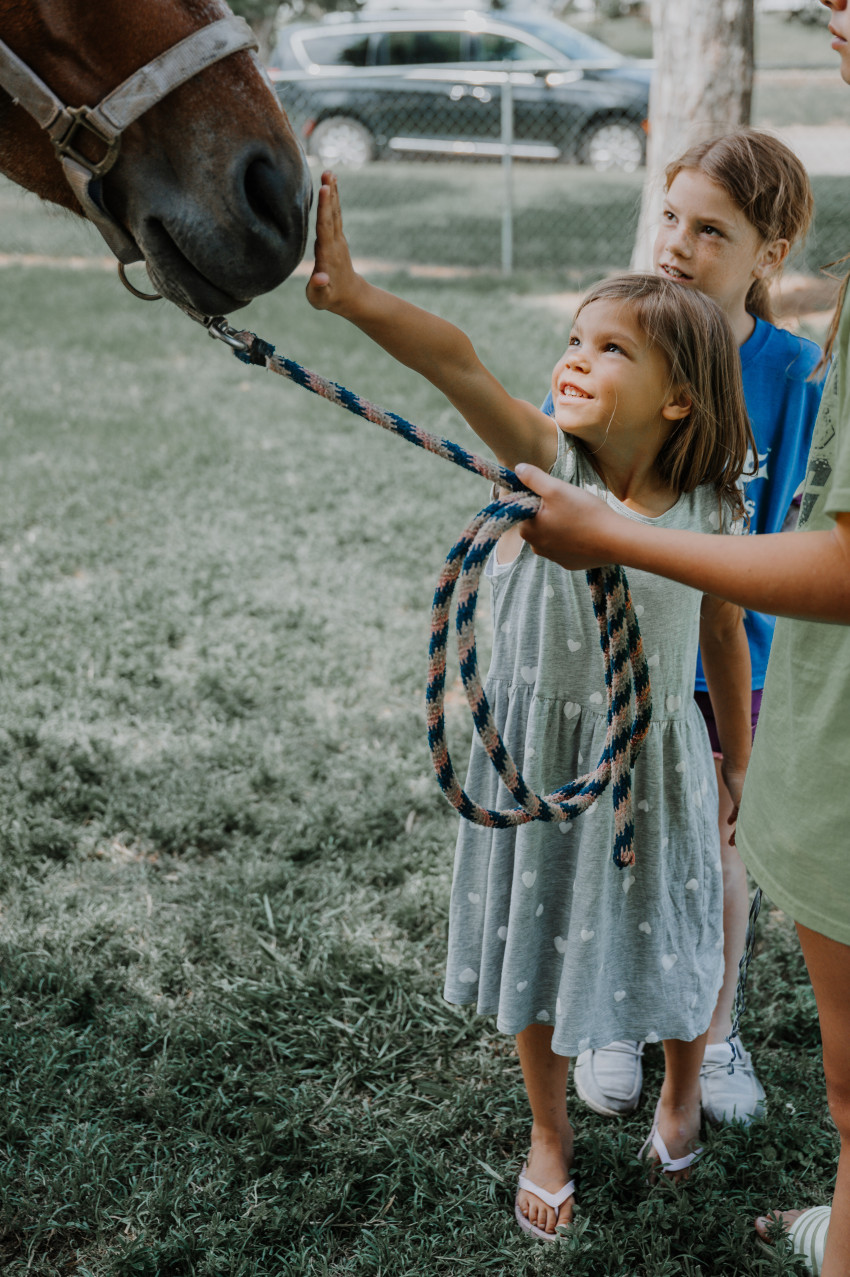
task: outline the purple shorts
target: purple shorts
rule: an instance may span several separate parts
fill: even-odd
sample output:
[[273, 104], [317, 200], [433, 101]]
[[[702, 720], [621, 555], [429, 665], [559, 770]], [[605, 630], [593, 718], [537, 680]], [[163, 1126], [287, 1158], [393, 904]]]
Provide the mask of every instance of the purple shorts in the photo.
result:
[[[708, 692], [697, 690], [694, 694], [696, 703], [705, 720], [714, 757], [722, 759], [722, 752], [717, 733], [716, 723], [710, 699]], [[752, 693], [751, 708], [751, 721], [753, 735], [756, 729], [762, 698], [762, 689], [754, 689]]]

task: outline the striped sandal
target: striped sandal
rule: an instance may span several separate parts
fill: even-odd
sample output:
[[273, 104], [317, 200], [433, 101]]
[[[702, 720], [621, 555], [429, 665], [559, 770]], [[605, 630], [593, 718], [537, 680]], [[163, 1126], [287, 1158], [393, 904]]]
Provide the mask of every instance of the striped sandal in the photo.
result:
[[[823, 1261], [830, 1218], [831, 1206], [818, 1206], [806, 1210], [796, 1217], [787, 1228], [784, 1234], [791, 1243], [792, 1253], [803, 1257], [814, 1277], [819, 1277]], [[767, 1217], [761, 1217], [756, 1223], [766, 1229], [772, 1221]], [[759, 1235], [764, 1235], [759, 1227]]]
[[547, 1205], [557, 1212], [562, 1204], [575, 1194], [575, 1184], [571, 1178], [555, 1195], [547, 1192], [526, 1177], [527, 1163], [524, 1163], [519, 1176], [517, 1195], [515, 1199], [515, 1216], [521, 1230], [545, 1242], [556, 1242], [562, 1239], [563, 1233], [549, 1233], [532, 1223], [522, 1212], [519, 1205], [518, 1196], [520, 1190], [528, 1192], [539, 1198]]

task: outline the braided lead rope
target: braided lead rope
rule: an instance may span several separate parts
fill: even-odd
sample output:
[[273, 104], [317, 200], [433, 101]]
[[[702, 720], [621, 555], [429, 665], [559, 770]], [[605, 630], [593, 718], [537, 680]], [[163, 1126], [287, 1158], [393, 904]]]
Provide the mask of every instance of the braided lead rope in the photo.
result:
[[[646, 660], [624, 570], [618, 565], [586, 572], [603, 653], [607, 699], [606, 744], [595, 769], [547, 795], [538, 795], [525, 782], [498, 731], [478, 673], [474, 621], [481, 572], [494, 545], [507, 529], [535, 514], [541, 499], [528, 491], [513, 472], [426, 431], [274, 351], [274, 347], [250, 333], [226, 329], [227, 339], [240, 361], [261, 366], [434, 453], [521, 496], [493, 502], [476, 515], [447, 558], [434, 595], [426, 700], [429, 745], [438, 782], [449, 802], [470, 822], [501, 829], [534, 821], [570, 821], [588, 809], [611, 782], [615, 822], [613, 859], [620, 868], [635, 862], [630, 769], [635, 765], [651, 719], [650, 687]], [[492, 764], [519, 806], [501, 812], [479, 806], [465, 793], [454, 770], [446, 742], [444, 708], [446, 646], [451, 600], [457, 587], [456, 627], [462, 680], [477, 732]]]
[[[632, 614], [625, 575], [617, 568], [597, 569], [587, 573], [604, 657], [609, 700], [605, 747], [595, 770], [543, 797], [529, 788], [498, 732], [478, 671], [474, 627], [480, 576], [492, 548], [507, 528], [534, 515], [540, 500], [531, 494], [493, 503], [477, 515], [447, 558], [434, 595], [426, 702], [429, 744], [439, 783], [449, 801], [468, 820], [491, 827], [504, 828], [535, 821], [570, 821], [590, 807], [611, 780], [615, 815], [614, 861], [621, 867], [635, 863], [631, 803], [631, 773], [647, 731], [651, 713], [648, 676], [639, 633], [626, 619]], [[444, 690], [450, 603], [457, 587], [456, 628], [461, 674], [476, 730], [499, 776], [519, 806], [497, 812], [477, 805], [464, 791], [453, 768], [445, 737]], [[629, 722], [633, 683], [635, 695], [635, 721]]]
[[452, 441], [433, 435], [394, 413], [382, 409], [343, 386], [324, 377], [283, 356], [274, 354], [274, 347], [249, 332], [235, 332], [234, 336], [246, 345], [246, 351], [234, 350], [235, 356], [245, 363], [255, 363], [294, 382], [298, 385], [398, 435], [417, 446], [451, 461], [470, 472], [478, 474], [503, 487], [518, 492], [527, 491], [513, 471], [468, 451]]

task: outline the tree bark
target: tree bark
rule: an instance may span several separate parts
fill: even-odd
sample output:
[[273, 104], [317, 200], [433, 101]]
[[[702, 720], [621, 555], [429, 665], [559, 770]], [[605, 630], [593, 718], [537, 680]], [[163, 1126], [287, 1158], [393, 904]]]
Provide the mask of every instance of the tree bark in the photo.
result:
[[632, 264], [634, 269], [651, 270], [651, 251], [662, 198], [665, 166], [688, 147], [704, 138], [750, 122], [754, 60], [754, 0], [651, 0], [655, 69], [650, 93], [649, 132], [647, 168]]
[[274, 44], [278, 11], [280, 7], [279, 0], [229, 0], [231, 9], [237, 14], [245, 18], [250, 24], [259, 44], [259, 56], [265, 64], [268, 60]]
[[276, 20], [273, 14], [260, 17], [253, 18], [250, 23], [259, 43], [259, 56], [263, 62], [267, 63], [273, 50], [276, 30]]

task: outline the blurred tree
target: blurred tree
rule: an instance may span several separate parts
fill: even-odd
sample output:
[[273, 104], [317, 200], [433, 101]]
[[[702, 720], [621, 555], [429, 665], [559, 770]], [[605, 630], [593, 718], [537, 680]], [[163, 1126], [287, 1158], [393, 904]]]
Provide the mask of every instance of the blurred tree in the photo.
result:
[[690, 145], [703, 138], [750, 122], [754, 59], [754, 0], [658, 0], [652, 0], [653, 50], [655, 65], [650, 96], [647, 172], [632, 263], [636, 269], [650, 269], [652, 243], [663, 191], [663, 173], [667, 164]]
[[260, 56], [264, 62], [268, 59], [276, 26], [278, 11], [280, 7], [279, 0], [230, 0], [230, 6], [234, 12], [247, 20], [256, 34], [260, 47]]

